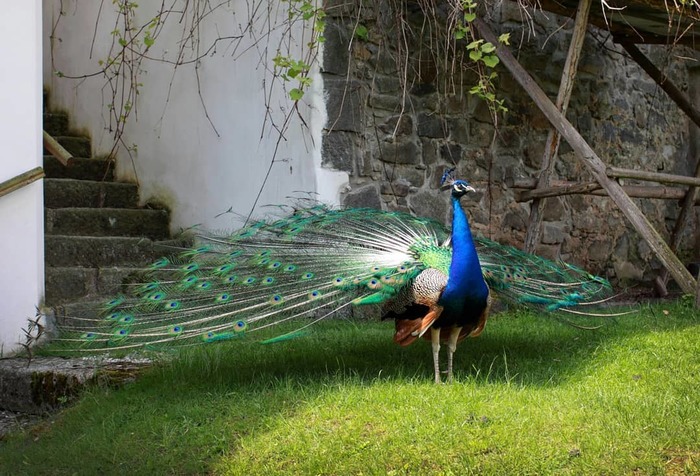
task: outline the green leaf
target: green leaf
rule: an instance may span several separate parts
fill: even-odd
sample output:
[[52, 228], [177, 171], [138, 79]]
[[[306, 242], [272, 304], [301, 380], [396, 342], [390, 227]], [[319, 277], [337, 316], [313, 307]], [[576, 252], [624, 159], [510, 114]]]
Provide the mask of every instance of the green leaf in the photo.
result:
[[359, 38], [366, 41], [368, 38], [369, 33], [367, 27], [361, 24], [359, 24], [356, 29], [355, 31], [355, 35]]
[[127, 41], [123, 38], [119, 38], [118, 43], [123, 47], [125, 47], [127, 45]]
[[154, 43], [154, 38], [151, 38], [153, 37], [147, 35], [144, 39], [144, 43], [147, 47], [151, 47]]
[[480, 48], [483, 53], [492, 53], [496, 48], [494, 45], [488, 42], [484, 44]]
[[494, 55], [487, 55], [482, 58], [482, 60], [487, 67], [494, 68], [500, 61], [498, 57]]
[[506, 45], [507, 45], [511, 44], [509, 43], [510, 33], [503, 33], [505, 34], [501, 34], [498, 39], [499, 43]]
[[464, 18], [466, 22], [470, 23], [475, 20], [476, 16], [476, 14], [474, 13], [468, 12], [464, 14]]
[[289, 94], [290, 98], [294, 101], [298, 101], [299, 100], [304, 96], [304, 92], [300, 89], [299, 88], [295, 88], [291, 90], [290, 89]]
[[482, 58], [482, 54], [481, 51], [477, 50], [471, 50], [469, 54], [470, 59], [474, 60], [472, 61], [477, 61]]
[[483, 40], [479, 39], [481, 40], [476, 40], [467, 45], [467, 49], [469, 50], [473, 50], [480, 46], [483, 41], [485, 40]]

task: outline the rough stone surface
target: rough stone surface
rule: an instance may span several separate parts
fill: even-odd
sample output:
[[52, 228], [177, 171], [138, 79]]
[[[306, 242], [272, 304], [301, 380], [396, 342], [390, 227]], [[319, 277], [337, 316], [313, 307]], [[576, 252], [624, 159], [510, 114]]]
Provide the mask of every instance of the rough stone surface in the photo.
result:
[[101, 370], [109, 370], [109, 380], [116, 378], [121, 381], [131, 378], [139, 368], [150, 365], [149, 360], [99, 359], [71, 359], [44, 357], [38, 357], [29, 361], [23, 358], [0, 359], [0, 409], [15, 412], [34, 414], [41, 414], [55, 409], [69, 402], [87, 385], [98, 380]]
[[362, 87], [360, 83], [356, 81], [347, 82], [343, 80], [324, 78], [324, 84], [327, 96], [326, 105], [328, 117], [326, 128], [332, 131], [349, 131], [358, 133], [363, 130], [364, 118], [362, 111]]
[[349, 192], [344, 199], [344, 207], [369, 208], [381, 209], [381, 202], [379, 194], [376, 187], [373, 185], [369, 185]]
[[[338, 122], [354, 137], [361, 153], [349, 181], [360, 197], [371, 197], [371, 202], [391, 210], [407, 210], [444, 221], [449, 219], [447, 196], [437, 191], [443, 169], [456, 166], [458, 175], [470, 181], [483, 194], [467, 204], [473, 229], [521, 247], [529, 218], [529, 205], [515, 202], [515, 190], [505, 185], [511, 180], [538, 177], [550, 124], [510, 74], [499, 67], [496, 93], [508, 109], [495, 126], [486, 102], [468, 93], [478, 79], [472, 74], [454, 75], [455, 68], [465, 53], [441, 52], [448, 61], [435, 61], [431, 50], [445, 39], [435, 36], [438, 29], [427, 27], [418, 3], [404, 17], [413, 34], [403, 37], [397, 29], [391, 2], [359, 6], [361, 2], [343, 2], [343, 14], [331, 19], [334, 50], [339, 54], [327, 64], [329, 71], [349, 47], [334, 39], [351, 37], [339, 30], [353, 27], [347, 18], [362, 17], [370, 41], [354, 39], [346, 70], [350, 81], [348, 90], [357, 91], [356, 99], [349, 102], [350, 117]], [[658, 87], [603, 33], [591, 27], [585, 44], [567, 116], [607, 165], [692, 175], [688, 152], [696, 154], [700, 147], [700, 135], [690, 131], [688, 120], [667, 96], [658, 94]], [[659, 267], [653, 254], [629, 225], [624, 216], [608, 198], [588, 196], [569, 196], [545, 201], [545, 223], [539, 251], [548, 257], [565, 257], [593, 272], [614, 279], [651, 281]], [[569, 44], [571, 23], [553, 14], [529, 10], [537, 35], [530, 34], [517, 5], [503, 3], [493, 7], [489, 21], [496, 34], [508, 31], [519, 41], [511, 46], [519, 60], [551, 98], [556, 96]], [[676, 85], [700, 84], [700, 69], [694, 72], [681, 61], [667, 62], [668, 50], [659, 46], [642, 46], [642, 50], [654, 63], [668, 65], [665, 71]], [[667, 240], [679, 211], [678, 203], [655, 200], [636, 200], [648, 218]], [[565, 142], [561, 143], [555, 169], [557, 180], [592, 181], [590, 173]], [[698, 213], [684, 233], [682, 255], [693, 261], [700, 260]], [[337, 81], [328, 83], [330, 125], [339, 114], [336, 96], [343, 88]], [[697, 103], [699, 94], [691, 86], [688, 93]], [[368, 179], [377, 182], [376, 190], [368, 191]], [[402, 69], [402, 59], [407, 60], [408, 69]]]
[[354, 165], [357, 161], [359, 152], [355, 144], [355, 138], [349, 133], [337, 131], [331, 131], [323, 135], [322, 154], [322, 166], [352, 173]]

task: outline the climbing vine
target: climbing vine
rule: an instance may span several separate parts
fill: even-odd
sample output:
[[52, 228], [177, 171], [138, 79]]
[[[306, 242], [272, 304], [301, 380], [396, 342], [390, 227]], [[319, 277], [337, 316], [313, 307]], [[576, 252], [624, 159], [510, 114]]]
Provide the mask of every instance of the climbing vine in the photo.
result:
[[[270, 99], [272, 89], [281, 84], [294, 105], [301, 100], [312, 81], [310, 73], [318, 52], [318, 46], [324, 41], [325, 11], [312, 0], [285, 0], [279, 4], [286, 8], [286, 21], [274, 25], [263, 18], [276, 12], [276, 2], [261, 0], [247, 3], [247, 21], [238, 23], [236, 34], [220, 35], [206, 43], [203, 39], [202, 30], [205, 20], [217, 12], [231, 7], [227, 1], [195, 0], [164, 0], [153, 10], [153, 4], [144, 5], [128, 0], [101, 0], [94, 26], [90, 54], [93, 59], [96, 40], [108, 27], [111, 40], [106, 56], [96, 59], [96, 71], [80, 74], [72, 74], [54, 67], [54, 74], [58, 77], [84, 81], [93, 78], [101, 78], [106, 127], [114, 140], [109, 155], [114, 156], [120, 148], [126, 151], [132, 159], [138, 145], [126, 142], [124, 133], [127, 123], [138, 117], [138, 107], [147, 63], [165, 63], [172, 66], [173, 72], [169, 85], [164, 114], [171, 97], [172, 86], [176, 75], [188, 70], [195, 75], [201, 111], [218, 137], [219, 132], [209, 113], [201, 88], [200, 73], [202, 64], [208, 57], [233, 51], [233, 62], [242, 55], [239, 49], [258, 50], [265, 70], [270, 72], [271, 78], [264, 83], [266, 101]], [[292, 114], [299, 114], [298, 108], [292, 107], [280, 124], [273, 116], [271, 103], [266, 102], [265, 107], [268, 112], [263, 128], [269, 127], [277, 131], [280, 141], [289, 125]], [[152, 53], [166, 27], [181, 30], [181, 40], [158, 54]], [[52, 28], [51, 64], [55, 64], [54, 48], [61, 40], [58, 34], [61, 19], [66, 15], [67, 1], [60, 0], [60, 13]], [[309, 38], [298, 58], [289, 52], [294, 33], [293, 27], [302, 24], [302, 37]], [[273, 29], [282, 34], [278, 44], [272, 44]], [[254, 24], [267, 24], [267, 31], [256, 31]], [[115, 18], [107, 27], [105, 20]], [[275, 52], [270, 60], [270, 50]]]

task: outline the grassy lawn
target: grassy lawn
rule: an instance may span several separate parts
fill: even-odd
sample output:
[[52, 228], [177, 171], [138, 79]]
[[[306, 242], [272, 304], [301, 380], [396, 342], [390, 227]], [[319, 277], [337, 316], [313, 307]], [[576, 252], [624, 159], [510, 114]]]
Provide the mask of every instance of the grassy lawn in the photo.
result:
[[519, 312], [494, 316], [481, 337], [463, 342], [456, 355], [456, 383], [437, 386], [432, 383], [432, 360], [428, 341], [403, 349], [391, 343], [392, 323], [331, 321], [318, 326], [311, 336], [267, 346], [231, 342], [188, 351], [146, 372], [138, 381], [120, 389], [94, 388], [80, 402], [40, 426], [0, 442], [0, 474], [338, 474], [634, 474], [699, 474], [700, 466], [700, 316], [692, 307], [677, 303], [642, 308], [637, 314], [618, 318], [596, 331], [581, 331], [545, 318]]

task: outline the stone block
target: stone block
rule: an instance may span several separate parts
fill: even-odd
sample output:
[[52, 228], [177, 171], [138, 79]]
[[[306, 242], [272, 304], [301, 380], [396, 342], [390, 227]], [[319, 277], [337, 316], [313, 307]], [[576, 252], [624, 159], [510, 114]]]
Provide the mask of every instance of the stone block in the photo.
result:
[[644, 272], [629, 261], [615, 261], [613, 264], [615, 275], [620, 281], [643, 281]]
[[359, 157], [359, 151], [355, 143], [355, 133], [351, 133], [339, 131], [332, 131], [323, 135], [322, 146], [322, 167], [353, 173], [354, 165]]
[[396, 94], [384, 94], [372, 93], [369, 98], [369, 105], [373, 108], [380, 110], [393, 112], [397, 113], [401, 111], [403, 102], [402, 95], [398, 93]]
[[447, 127], [443, 118], [436, 114], [427, 114], [423, 113], [418, 115], [417, 122], [417, 132], [419, 136], [433, 138], [445, 138], [447, 135]]
[[410, 186], [419, 188], [423, 186], [425, 182], [425, 174], [424, 170], [417, 169], [416, 166], [397, 164], [399, 165], [386, 164], [382, 166], [382, 178], [386, 180], [395, 181], [403, 179], [412, 185]]
[[400, 115], [395, 115], [388, 118], [379, 126], [379, 130], [386, 134], [391, 135], [395, 134], [398, 136], [403, 136], [413, 134], [413, 118], [408, 114], [402, 114]]
[[563, 242], [568, 230], [567, 229], [566, 225], [560, 222], [545, 222], [543, 224], [542, 243], [547, 244], [559, 244]]
[[442, 223], [445, 223], [447, 219], [448, 204], [447, 199], [448, 194], [439, 194], [437, 191], [427, 190], [417, 192], [415, 195], [409, 197], [411, 209], [415, 212], [416, 215], [421, 217], [432, 218]]
[[348, 65], [349, 59], [348, 46], [350, 39], [350, 33], [347, 26], [338, 21], [327, 21], [324, 33], [325, 40], [323, 50], [323, 57], [322, 72], [335, 75], [346, 75], [348, 71]]
[[327, 96], [326, 105], [328, 117], [326, 128], [333, 131], [339, 131], [362, 132], [364, 127], [363, 122], [362, 109], [362, 89], [359, 81], [349, 81], [324, 78], [325, 91]]
[[399, 79], [393, 76], [376, 75], [373, 79], [374, 90], [382, 94], [388, 94], [399, 93], [401, 89], [401, 83]]
[[411, 189], [411, 184], [405, 178], [401, 178], [393, 182], [386, 181], [382, 182], [381, 187], [381, 193], [383, 194], [392, 195], [396, 197], [406, 197]]
[[343, 201], [343, 205], [348, 208], [368, 208], [381, 209], [381, 202], [379, 193], [375, 185], [370, 184], [355, 190], [348, 192]]
[[428, 166], [436, 163], [438, 158], [437, 141], [426, 138], [421, 138], [423, 164], [428, 165]]
[[417, 144], [411, 140], [397, 140], [393, 142], [382, 142], [378, 156], [381, 161], [392, 164], [412, 164], [416, 165], [420, 163], [420, 153]]
[[[463, 149], [461, 145], [453, 143], [447, 143], [440, 146], [440, 156], [445, 163], [450, 164], [455, 164], [459, 162], [462, 158]], [[469, 180], [471, 178], [466, 178]]]
[[604, 261], [608, 259], [613, 251], [612, 242], [613, 241], [609, 238], [606, 237], [595, 241], [589, 246], [588, 251], [588, 259], [596, 261]]

